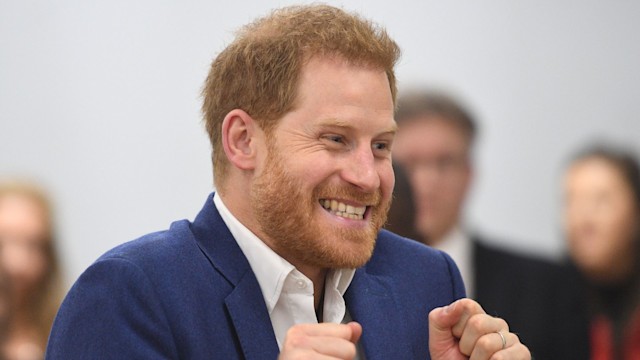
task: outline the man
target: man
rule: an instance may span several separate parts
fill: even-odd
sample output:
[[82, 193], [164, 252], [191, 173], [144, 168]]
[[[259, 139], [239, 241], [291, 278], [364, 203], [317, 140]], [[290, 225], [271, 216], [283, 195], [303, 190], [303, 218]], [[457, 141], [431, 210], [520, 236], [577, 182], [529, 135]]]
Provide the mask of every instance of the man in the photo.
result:
[[[573, 315], [572, 307], [579, 302], [563, 290], [562, 274], [559, 267], [551, 263], [502, 250], [488, 245], [466, 229], [462, 223], [464, 203], [473, 178], [472, 150], [478, 127], [469, 112], [449, 96], [438, 92], [416, 91], [400, 98], [395, 118], [399, 127], [394, 146], [394, 159], [406, 169], [413, 192], [415, 211], [415, 229], [424, 243], [444, 251], [452, 256], [459, 268], [466, 287], [467, 294], [477, 300], [489, 314], [497, 314], [508, 321], [512, 330], [518, 333], [537, 359], [586, 359], [581, 320]], [[555, 324], [553, 328], [548, 327], [549, 322]]]
[[168, 231], [152, 234], [108, 252], [82, 275], [67, 296], [54, 325], [46, 357], [53, 359], [116, 357], [120, 358], [319, 359], [425, 359], [460, 359], [470, 355], [484, 360], [495, 354], [503, 358], [530, 359], [529, 353], [503, 320], [486, 315], [476, 302], [461, 298], [465, 292], [454, 263], [444, 254], [379, 229], [385, 221], [394, 181], [390, 151], [396, 127], [393, 117], [395, 82], [393, 68], [400, 50], [380, 27], [327, 5], [284, 8], [245, 27], [236, 38], [214, 61], [204, 88], [204, 113], [213, 148], [214, 173], [217, 193], [209, 197], [194, 222], [175, 222]]

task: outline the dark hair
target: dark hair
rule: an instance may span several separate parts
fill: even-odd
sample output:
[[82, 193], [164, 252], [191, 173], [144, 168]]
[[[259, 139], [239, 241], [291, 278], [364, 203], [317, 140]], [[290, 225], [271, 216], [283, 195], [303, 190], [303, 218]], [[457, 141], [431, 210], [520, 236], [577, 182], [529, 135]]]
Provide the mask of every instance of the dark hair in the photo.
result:
[[414, 91], [398, 97], [395, 119], [399, 126], [404, 122], [411, 121], [421, 117], [426, 118], [433, 117], [437, 117], [454, 124], [464, 131], [470, 144], [474, 142], [477, 132], [477, 126], [475, 120], [467, 109], [451, 96], [437, 91]]
[[419, 241], [424, 241], [415, 228], [415, 207], [413, 191], [408, 177], [403, 168], [394, 163], [393, 165], [395, 176], [395, 184], [393, 192], [393, 199], [388, 214], [387, 221], [384, 227], [388, 230], [405, 237]]
[[571, 160], [571, 165], [581, 161], [594, 158], [604, 160], [618, 169], [624, 180], [631, 187], [635, 200], [636, 204], [640, 209], [640, 166], [637, 159], [632, 151], [623, 148], [610, 145], [599, 144], [590, 146], [577, 153]]

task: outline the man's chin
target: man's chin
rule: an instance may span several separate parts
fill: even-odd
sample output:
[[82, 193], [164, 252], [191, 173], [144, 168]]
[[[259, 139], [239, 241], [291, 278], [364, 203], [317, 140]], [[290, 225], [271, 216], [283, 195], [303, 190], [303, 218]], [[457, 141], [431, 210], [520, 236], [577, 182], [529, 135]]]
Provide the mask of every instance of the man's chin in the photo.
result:
[[334, 269], [343, 268], [359, 268], [366, 264], [372, 256], [375, 245], [375, 238], [373, 239], [368, 239], [365, 241], [361, 241], [364, 239], [359, 239], [361, 242], [357, 244], [353, 244], [350, 246], [336, 246], [334, 251], [332, 251], [325, 256], [317, 258], [319, 260], [323, 263], [319, 265], [325, 268], [330, 268]]

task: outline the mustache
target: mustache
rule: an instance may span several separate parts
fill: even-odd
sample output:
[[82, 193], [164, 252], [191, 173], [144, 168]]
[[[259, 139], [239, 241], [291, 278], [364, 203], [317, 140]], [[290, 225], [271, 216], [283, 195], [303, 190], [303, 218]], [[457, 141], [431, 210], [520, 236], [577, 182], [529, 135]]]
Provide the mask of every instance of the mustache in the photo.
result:
[[354, 186], [342, 185], [329, 185], [327, 184], [316, 189], [314, 194], [316, 199], [337, 199], [357, 202], [369, 206], [376, 206], [380, 205], [382, 198], [382, 194], [380, 189], [378, 189], [374, 192], [365, 192]]

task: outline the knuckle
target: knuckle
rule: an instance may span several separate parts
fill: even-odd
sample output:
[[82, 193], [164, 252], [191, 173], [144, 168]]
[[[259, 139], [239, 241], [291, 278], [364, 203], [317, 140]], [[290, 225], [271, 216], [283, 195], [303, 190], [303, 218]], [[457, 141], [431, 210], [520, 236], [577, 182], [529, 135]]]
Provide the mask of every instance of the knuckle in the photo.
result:
[[285, 346], [292, 348], [297, 348], [304, 347], [307, 343], [307, 337], [304, 331], [301, 327], [297, 326], [292, 326], [287, 332], [285, 338]]
[[520, 339], [518, 335], [514, 333], [511, 333], [511, 337], [512, 336], [514, 340], [514, 344], [518, 344], [520, 343]]
[[486, 335], [479, 338], [476, 343], [476, 346], [481, 348], [482, 349], [488, 349], [491, 347], [492, 343], [492, 339], [488, 336], [487, 337]]
[[483, 316], [479, 315], [472, 315], [468, 320], [468, 325], [475, 329], [480, 329], [484, 321]]
[[356, 354], [356, 348], [355, 344], [350, 344], [350, 345], [347, 350], [346, 348], [345, 354], [348, 359], [352, 359], [355, 358]]
[[507, 322], [503, 319], [501, 318], [497, 318], [495, 319], [499, 320], [501, 327], [507, 331], [508, 333], [509, 329], [509, 326]]
[[297, 348], [305, 347], [307, 344], [307, 337], [303, 335], [296, 334], [296, 335], [290, 337], [289, 342], [289, 343], [292, 347]]
[[291, 357], [291, 360], [301, 360], [308, 359], [309, 355], [306, 352], [298, 351]]
[[310, 354], [306, 351], [305, 351], [298, 349], [287, 349], [283, 348], [283, 350], [280, 354], [278, 358], [278, 360], [300, 360], [309, 359]]

